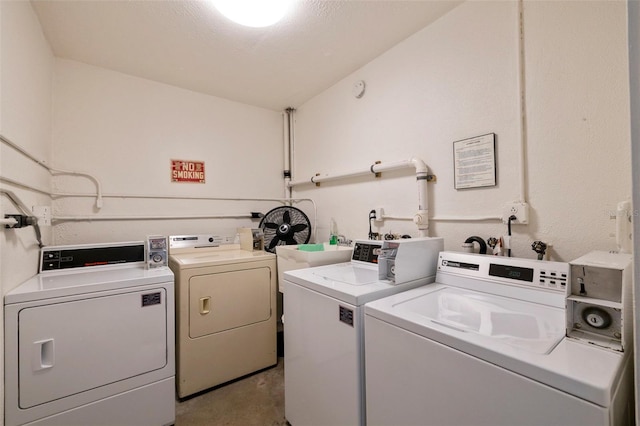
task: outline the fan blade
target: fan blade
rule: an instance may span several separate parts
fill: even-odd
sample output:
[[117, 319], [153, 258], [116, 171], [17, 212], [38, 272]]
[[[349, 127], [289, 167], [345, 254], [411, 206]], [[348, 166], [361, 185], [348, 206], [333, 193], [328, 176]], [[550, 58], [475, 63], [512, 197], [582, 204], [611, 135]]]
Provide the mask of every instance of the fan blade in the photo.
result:
[[280, 240], [276, 235], [271, 241], [268, 247], [269, 250], [273, 250], [276, 245], [277, 245]]
[[267, 228], [274, 229], [278, 229], [279, 225], [275, 223], [267, 222], [265, 222], [264, 225]]
[[290, 214], [288, 210], [286, 210], [283, 214], [283, 222], [286, 223], [290, 224]]
[[293, 232], [299, 232], [304, 230], [308, 227], [307, 226], [306, 224], [295, 224], [294, 226], [293, 224], [291, 228]]
[[288, 245], [296, 245], [299, 243], [292, 237], [289, 238], [285, 240], [285, 242]]

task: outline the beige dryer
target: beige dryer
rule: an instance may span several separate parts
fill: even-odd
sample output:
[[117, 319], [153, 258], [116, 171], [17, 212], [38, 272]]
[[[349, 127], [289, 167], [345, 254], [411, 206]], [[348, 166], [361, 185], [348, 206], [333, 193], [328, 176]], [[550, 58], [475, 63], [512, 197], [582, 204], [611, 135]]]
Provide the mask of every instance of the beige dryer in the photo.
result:
[[224, 237], [210, 235], [170, 236], [170, 252], [169, 265], [175, 276], [176, 301], [176, 378], [178, 397], [182, 398], [276, 364], [277, 360], [276, 345], [276, 255], [263, 251], [244, 250]]

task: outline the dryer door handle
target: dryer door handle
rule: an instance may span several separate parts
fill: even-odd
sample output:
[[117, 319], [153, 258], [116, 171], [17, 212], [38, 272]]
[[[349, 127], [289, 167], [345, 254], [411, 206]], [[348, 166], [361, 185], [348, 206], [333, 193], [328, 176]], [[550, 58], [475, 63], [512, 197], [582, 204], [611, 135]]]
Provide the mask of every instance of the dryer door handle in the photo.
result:
[[203, 297], [199, 299], [200, 305], [200, 314], [203, 315], [210, 313], [211, 296], [206, 296], [208, 297]]
[[34, 349], [32, 361], [33, 361], [32, 365], [33, 371], [38, 371], [53, 368], [55, 361], [54, 338], [33, 342]]

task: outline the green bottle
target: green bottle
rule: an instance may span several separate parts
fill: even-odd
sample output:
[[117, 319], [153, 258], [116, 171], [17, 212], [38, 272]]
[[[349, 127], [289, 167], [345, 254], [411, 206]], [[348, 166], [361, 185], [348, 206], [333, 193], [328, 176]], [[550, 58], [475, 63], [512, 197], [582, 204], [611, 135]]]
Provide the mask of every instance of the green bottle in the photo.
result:
[[337, 245], [338, 243], [338, 237], [337, 226], [335, 221], [332, 217], [331, 219], [330, 226], [330, 239], [329, 241], [330, 245]]

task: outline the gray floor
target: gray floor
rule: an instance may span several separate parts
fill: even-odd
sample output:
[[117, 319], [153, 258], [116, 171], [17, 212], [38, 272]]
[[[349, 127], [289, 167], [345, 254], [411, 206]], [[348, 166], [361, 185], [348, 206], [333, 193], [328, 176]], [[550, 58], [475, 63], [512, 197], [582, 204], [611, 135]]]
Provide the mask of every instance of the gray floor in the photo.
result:
[[284, 415], [284, 369], [283, 358], [278, 358], [278, 364], [274, 367], [185, 400], [176, 404], [176, 426], [228, 425], [233, 426], [276, 426], [287, 425]]

